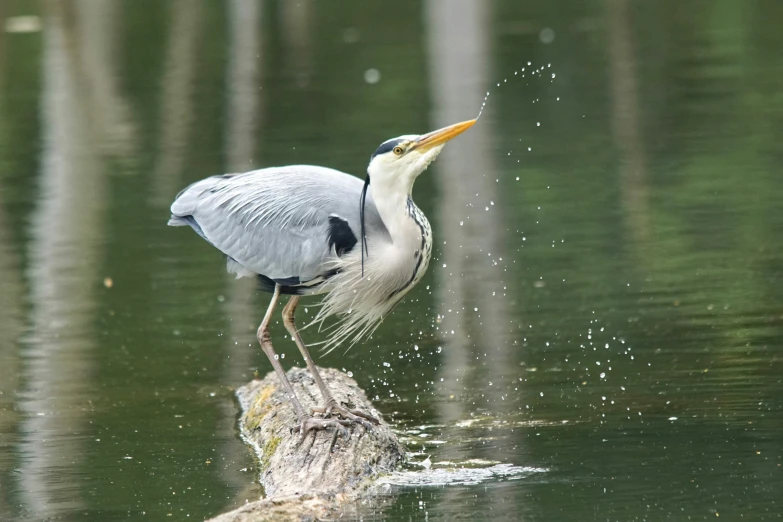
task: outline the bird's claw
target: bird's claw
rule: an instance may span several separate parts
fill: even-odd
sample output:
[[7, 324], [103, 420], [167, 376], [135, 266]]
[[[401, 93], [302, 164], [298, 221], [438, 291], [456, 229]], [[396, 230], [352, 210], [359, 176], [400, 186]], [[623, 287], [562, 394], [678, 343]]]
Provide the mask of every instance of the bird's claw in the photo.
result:
[[340, 434], [347, 438], [351, 435], [345, 427], [351, 425], [351, 421], [347, 420], [331, 418], [323, 418], [307, 417], [297, 425], [291, 428], [291, 433], [298, 431], [300, 435], [298, 445], [302, 443], [308, 434], [312, 431], [324, 430], [328, 428], [335, 428], [335, 435]]
[[291, 433], [298, 432], [300, 436], [298, 446], [302, 443], [306, 437], [311, 432], [331, 428], [335, 428], [334, 437], [332, 443], [333, 447], [338, 435], [348, 438], [350, 434], [346, 427], [359, 424], [367, 431], [371, 430], [372, 426], [381, 423], [377, 418], [360, 410], [355, 410], [346, 408], [336, 403], [336, 401], [329, 401], [325, 407], [317, 407], [311, 408], [311, 415], [314, 413], [321, 413], [324, 417], [316, 417], [308, 416], [301, 420], [298, 425], [291, 428]]
[[377, 418], [360, 410], [347, 409], [334, 401], [329, 403], [324, 407], [317, 407], [311, 408], [311, 414], [318, 413], [323, 414], [324, 418], [330, 418], [335, 413], [339, 414], [347, 422], [360, 424], [366, 430], [370, 430], [373, 425], [377, 425], [381, 422]]

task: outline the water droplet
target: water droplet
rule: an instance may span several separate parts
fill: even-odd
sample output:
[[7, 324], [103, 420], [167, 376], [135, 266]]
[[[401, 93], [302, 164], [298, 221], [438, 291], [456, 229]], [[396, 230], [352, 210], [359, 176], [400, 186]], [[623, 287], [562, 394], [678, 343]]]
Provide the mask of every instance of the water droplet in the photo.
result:
[[546, 44], [550, 44], [554, 41], [555, 37], [555, 31], [548, 27], [542, 29], [539, 33], [539, 39], [542, 43]]
[[380, 71], [375, 68], [369, 68], [364, 73], [364, 79], [367, 84], [375, 84], [379, 82], [381, 77]]

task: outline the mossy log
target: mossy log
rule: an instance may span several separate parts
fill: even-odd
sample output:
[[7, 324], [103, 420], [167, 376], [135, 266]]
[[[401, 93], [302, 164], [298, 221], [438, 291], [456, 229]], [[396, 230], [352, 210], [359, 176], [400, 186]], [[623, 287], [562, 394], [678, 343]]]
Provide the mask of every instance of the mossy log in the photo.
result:
[[[218, 522], [321, 519], [338, 516], [345, 511], [353, 511], [352, 504], [360, 499], [379, 474], [392, 471], [405, 463], [405, 451], [385, 421], [367, 431], [362, 425], [347, 427], [345, 433], [340, 434], [333, 429], [312, 432], [300, 443], [298, 432], [291, 432], [297, 421], [290, 403], [280, 385], [276, 375], [272, 372], [262, 379], [252, 381], [236, 392], [242, 411], [240, 426], [242, 436], [256, 451], [259, 461], [260, 481], [265, 491], [265, 498], [213, 519]], [[337, 401], [353, 409], [360, 409], [380, 417], [356, 382], [342, 372], [332, 369], [319, 369], [321, 376]], [[305, 369], [293, 368], [287, 374], [300, 401], [305, 409], [322, 405], [320, 393], [312, 377]]]

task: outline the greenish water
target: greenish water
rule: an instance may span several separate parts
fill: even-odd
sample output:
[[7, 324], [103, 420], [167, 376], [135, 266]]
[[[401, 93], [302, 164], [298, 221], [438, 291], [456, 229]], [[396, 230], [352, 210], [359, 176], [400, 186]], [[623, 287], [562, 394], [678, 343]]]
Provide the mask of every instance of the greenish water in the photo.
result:
[[[488, 90], [492, 91], [478, 125], [449, 147], [417, 184], [414, 196], [433, 224], [437, 248], [428, 274], [367, 343], [318, 358], [318, 364], [350, 370], [382, 412], [397, 424], [416, 460], [488, 467], [497, 463], [546, 470], [472, 484], [391, 486], [382, 507], [368, 509], [365, 519], [412, 520], [706, 520], [774, 520], [783, 514], [783, 126], [783, 5], [778, 2], [511, 1], [277, 2], [105, 1], [33, 2], [13, 0], [0, 3], [0, 376], [0, 520], [204, 519], [259, 497], [254, 459], [237, 435], [233, 388], [271, 370], [253, 336], [266, 302], [249, 281], [229, 278], [221, 255], [188, 230], [167, 228], [168, 204], [182, 186], [211, 174], [293, 163], [315, 163], [363, 175], [369, 155], [386, 137], [426, 131], [475, 116]], [[274, 326], [284, 365], [302, 364], [280, 324]]]

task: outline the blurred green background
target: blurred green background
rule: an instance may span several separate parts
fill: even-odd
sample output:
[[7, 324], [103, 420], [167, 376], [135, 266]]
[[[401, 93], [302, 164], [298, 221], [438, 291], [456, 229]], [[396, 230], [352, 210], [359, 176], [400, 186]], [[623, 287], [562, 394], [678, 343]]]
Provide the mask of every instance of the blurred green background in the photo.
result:
[[[221, 255], [188, 230], [167, 228], [169, 202], [184, 185], [212, 174], [294, 163], [321, 164], [363, 176], [370, 154], [382, 140], [473, 118], [490, 92], [480, 123], [446, 150], [418, 182], [413, 195], [433, 223], [436, 253], [428, 274], [367, 343], [318, 358], [318, 364], [348, 370], [404, 436], [410, 450], [444, 468], [500, 462], [549, 470], [478, 485], [396, 487], [381, 506], [365, 506], [365, 519], [630, 520], [773, 519], [783, 514], [783, 176], [783, 3], [775, 0], [406, 1], [3, 0], [0, 4], [0, 518], [24, 520], [203, 519], [261, 496], [253, 455], [238, 438], [232, 389], [271, 370], [254, 338], [268, 296], [257, 294], [253, 282], [229, 278]], [[279, 323], [274, 330], [285, 367], [302, 363]]]

